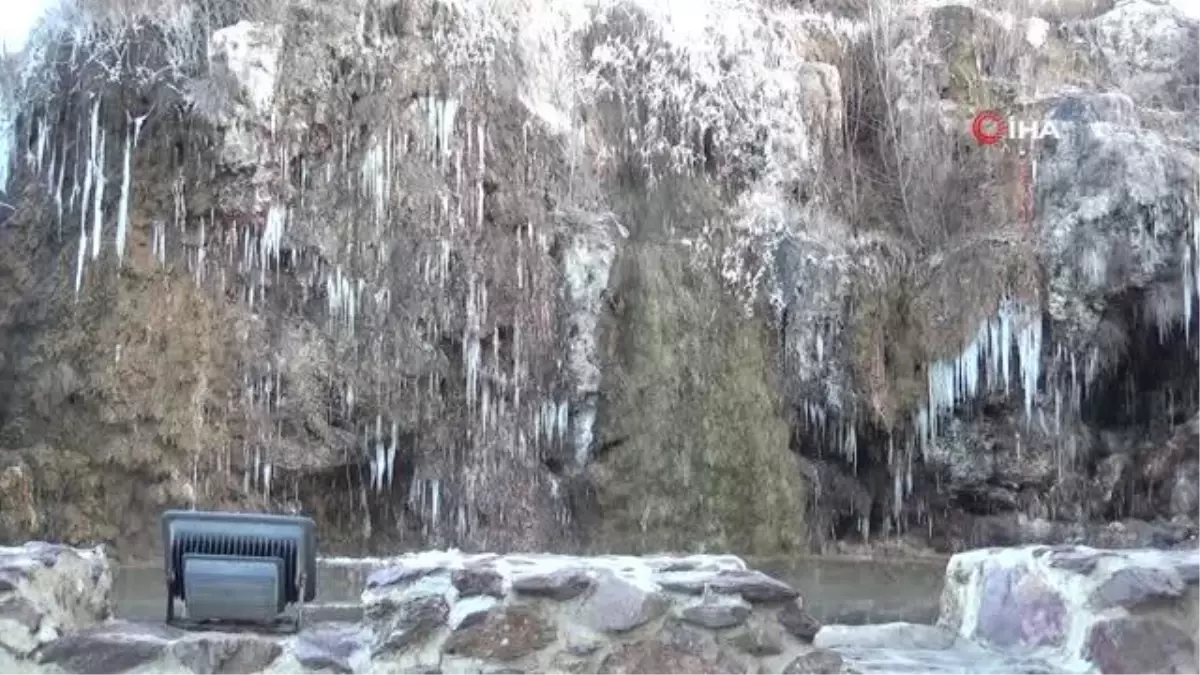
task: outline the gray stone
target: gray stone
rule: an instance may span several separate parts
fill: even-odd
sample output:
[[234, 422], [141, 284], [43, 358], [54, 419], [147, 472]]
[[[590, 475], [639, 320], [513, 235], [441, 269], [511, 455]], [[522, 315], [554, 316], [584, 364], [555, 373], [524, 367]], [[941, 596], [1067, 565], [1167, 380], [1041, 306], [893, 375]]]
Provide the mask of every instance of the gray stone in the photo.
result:
[[272, 664], [282, 653], [282, 647], [277, 641], [260, 636], [248, 635], [216, 634], [185, 638], [170, 645], [170, 652], [182, 665], [195, 673], [206, 674], [236, 674], [260, 672]]
[[632, 674], [639, 673], [684, 674], [746, 673], [744, 665], [722, 655], [710, 659], [702, 654], [684, 649], [679, 646], [665, 641], [658, 636], [615, 646], [600, 663], [599, 674]]
[[164, 656], [169, 643], [164, 637], [150, 632], [140, 633], [137, 626], [102, 626], [67, 634], [44, 646], [37, 654], [38, 663], [55, 665], [68, 672], [106, 674], [123, 673], [160, 659]]
[[991, 564], [985, 568], [975, 635], [986, 642], [1002, 647], [1027, 647], [1060, 646], [1065, 638], [1067, 619], [1066, 605], [1057, 591], [1043, 583], [1024, 566], [1009, 567]]
[[821, 628], [821, 623], [804, 609], [799, 602], [790, 602], [779, 613], [777, 619], [788, 633], [805, 642], [811, 642]]
[[668, 591], [698, 595], [704, 592], [706, 588], [715, 592], [729, 594], [738, 594], [750, 602], [779, 602], [799, 598], [799, 593], [785, 583], [758, 571], [750, 570], [723, 570], [708, 574], [693, 572], [665, 572], [654, 575], [654, 581]]
[[450, 612], [448, 622], [452, 629], [469, 626], [485, 617], [499, 602], [495, 597], [484, 595], [475, 595], [465, 597], [456, 602]]
[[1198, 667], [1195, 638], [1173, 624], [1160, 619], [1142, 619], [1130, 617], [1122, 617], [1100, 621], [1093, 626], [1084, 645], [1084, 656], [1096, 666], [1101, 673], [1194, 673]]
[[1193, 561], [1175, 565], [1175, 572], [1179, 575], [1182, 582], [1189, 585], [1200, 583], [1200, 562]]
[[[30, 632], [36, 632], [41, 622], [42, 613], [28, 598], [18, 595], [10, 595], [0, 599], [0, 621], [10, 622], [25, 629]], [[0, 643], [4, 642], [0, 638]]]
[[1135, 607], [1144, 603], [1160, 600], [1177, 598], [1183, 593], [1183, 583], [1173, 571], [1155, 568], [1126, 567], [1115, 571], [1111, 576], [1095, 589], [1088, 601], [1095, 610], [1102, 610], [1117, 606], [1129, 608]]
[[710, 661], [717, 659], [720, 653], [720, 646], [713, 634], [709, 631], [699, 629], [680, 620], [667, 619], [658, 633], [662, 641], [671, 646], [693, 654], [699, 655]]
[[679, 610], [679, 615], [684, 621], [712, 629], [722, 629], [741, 625], [751, 614], [751, 605], [738, 596], [712, 594]]
[[565, 652], [570, 655], [579, 657], [588, 656], [599, 650], [606, 643], [602, 638], [586, 628], [573, 626], [568, 626], [565, 638]]
[[817, 648], [794, 659], [783, 669], [783, 674], [794, 675], [808, 674], [817, 675], [836, 675], [843, 672], [845, 664], [841, 655], [832, 650]]
[[439, 593], [410, 595], [398, 601], [386, 600], [372, 608], [373, 614], [378, 615], [381, 611], [379, 607], [386, 604], [391, 610], [385, 620], [376, 622], [377, 641], [374, 650], [375, 654], [402, 651], [412, 645], [426, 639], [438, 628], [447, 622], [450, 609], [445, 597]]
[[337, 673], [348, 674], [356, 671], [355, 664], [368, 658], [368, 642], [371, 638], [370, 634], [359, 626], [346, 623], [315, 624], [302, 630], [293, 643], [292, 652], [301, 665], [310, 670], [329, 670]]
[[773, 656], [782, 653], [782, 637], [778, 630], [772, 627], [763, 625], [753, 625], [742, 628], [728, 638], [728, 643], [741, 651], [752, 656], [759, 657]]
[[438, 567], [424, 566], [412, 566], [401, 564], [394, 564], [371, 572], [366, 581], [366, 587], [370, 589], [386, 587], [412, 581], [428, 575], [440, 569]]
[[609, 632], [623, 632], [631, 630], [661, 616], [668, 607], [668, 600], [660, 593], [643, 589], [611, 573], [601, 575], [578, 609], [577, 618], [581, 624], [595, 630]]
[[470, 565], [460, 569], [453, 570], [451, 578], [454, 586], [461, 596], [485, 595], [500, 598], [504, 597], [505, 593], [503, 576], [492, 567], [483, 565]]
[[1083, 575], [1089, 575], [1094, 571], [1101, 558], [1111, 554], [1093, 550], [1077, 550], [1072, 547], [1066, 550], [1055, 550], [1051, 552], [1048, 565], [1053, 568], [1067, 570]]
[[564, 601], [577, 597], [590, 588], [592, 584], [591, 576], [583, 569], [570, 568], [557, 570], [547, 574], [529, 574], [513, 578], [512, 588], [520, 593], [551, 598], [555, 600]]
[[448, 654], [494, 661], [513, 661], [548, 647], [557, 639], [556, 627], [528, 606], [509, 606], [493, 610], [482, 620], [457, 630], [448, 637], [443, 646], [443, 651]]
[[0, 593], [5, 592], [10, 592], [18, 589], [19, 585], [25, 576], [20, 570], [6, 569], [0, 569]]
[[0, 577], [6, 592], [0, 593], [0, 648], [18, 656], [27, 656], [46, 643], [68, 632], [93, 626], [111, 616], [111, 595], [112, 577], [102, 548], [88, 550], [38, 542], [31, 542], [19, 547], [0, 547]]

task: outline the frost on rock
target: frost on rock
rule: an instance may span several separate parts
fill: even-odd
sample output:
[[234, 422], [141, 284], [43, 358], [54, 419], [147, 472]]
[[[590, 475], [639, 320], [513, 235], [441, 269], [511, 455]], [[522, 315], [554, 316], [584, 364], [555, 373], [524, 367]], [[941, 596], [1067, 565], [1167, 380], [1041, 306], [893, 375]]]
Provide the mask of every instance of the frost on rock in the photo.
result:
[[593, 425], [596, 413], [596, 397], [600, 392], [601, 375], [598, 349], [599, 329], [610, 272], [616, 253], [617, 226], [603, 218], [596, 222], [578, 223], [565, 249], [562, 263], [570, 328], [566, 332], [574, 337], [567, 342], [567, 367], [572, 377], [572, 443], [576, 465], [580, 467], [586, 464], [593, 437]]
[[245, 20], [213, 32], [208, 47], [210, 69], [231, 79], [245, 103], [237, 106], [229, 119], [218, 120], [225, 132], [223, 146], [224, 160], [231, 165], [255, 166], [266, 148], [261, 147], [260, 128], [272, 129], [274, 108], [273, 104], [278, 80], [278, 66], [283, 47], [284, 30], [281, 26], [265, 25]]

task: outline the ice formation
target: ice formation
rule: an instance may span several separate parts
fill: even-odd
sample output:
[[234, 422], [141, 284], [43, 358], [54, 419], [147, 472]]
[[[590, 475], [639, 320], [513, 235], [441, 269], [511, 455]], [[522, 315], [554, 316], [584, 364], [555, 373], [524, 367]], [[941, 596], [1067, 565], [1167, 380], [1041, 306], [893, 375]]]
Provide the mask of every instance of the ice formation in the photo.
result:
[[940, 420], [952, 415], [958, 406], [987, 392], [1003, 390], [1007, 395], [1014, 387], [1014, 378], [1023, 395], [1025, 417], [1028, 422], [1032, 417], [1041, 375], [1042, 353], [1042, 321], [1040, 312], [1011, 299], [1004, 299], [994, 317], [984, 321], [957, 358], [935, 362], [929, 366], [928, 405], [919, 410], [916, 424], [922, 444], [932, 441], [938, 434]]

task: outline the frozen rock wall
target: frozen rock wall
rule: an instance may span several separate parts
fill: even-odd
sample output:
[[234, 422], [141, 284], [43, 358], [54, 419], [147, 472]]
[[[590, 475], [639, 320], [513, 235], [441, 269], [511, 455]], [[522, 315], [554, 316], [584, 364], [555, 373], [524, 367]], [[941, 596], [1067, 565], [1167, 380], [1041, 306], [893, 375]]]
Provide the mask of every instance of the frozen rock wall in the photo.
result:
[[[1186, 479], [1198, 466], [1180, 453], [1197, 412], [1200, 255], [1196, 222], [1196, 21], [1154, 0], [1050, 10], [1040, 4], [870, 2], [860, 10], [725, 0], [683, 6], [658, 0], [287, 3], [270, 0], [118, 4], [78, 0], [49, 13], [22, 53], [6, 60], [0, 95], [6, 189], [0, 208], [0, 465], [5, 486], [0, 537], [116, 542], [124, 553], [147, 555], [160, 509], [187, 506], [313, 513], [340, 551], [459, 545], [489, 550], [713, 548], [768, 552], [895, 539], [944, 550], [1088, 534], [1123, 520], [1134, 544], [1185, 539], [1196, 530]], [[980, 147], [970, 136], [970, 120], [982, 107], [1054, 122], [1063, 133], [1052, 145]]]

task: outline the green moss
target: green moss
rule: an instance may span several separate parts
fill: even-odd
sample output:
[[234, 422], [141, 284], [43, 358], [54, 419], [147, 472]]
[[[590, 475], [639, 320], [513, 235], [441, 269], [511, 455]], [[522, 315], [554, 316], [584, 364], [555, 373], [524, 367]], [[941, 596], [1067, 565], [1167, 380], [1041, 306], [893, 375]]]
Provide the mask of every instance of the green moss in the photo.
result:
[[788, 446], [789, 433], [773, 378], [767, 331], [760, 321], [744, 319], [714, 274], [690, 263], [686, 253], [670, 245], [637, 245], [623, 262], [624, 279], [618, 290], [622, 305], [616, 326], [610, 331], [608, 379], [598, 427], [601, 444], [613, 448], [598, 457], [594, 470], [601, 510], [598, 545], [611, 550], [727, 550], [762, 554], [796, 548], [803, 528], [803, 489], [795, 458]]

